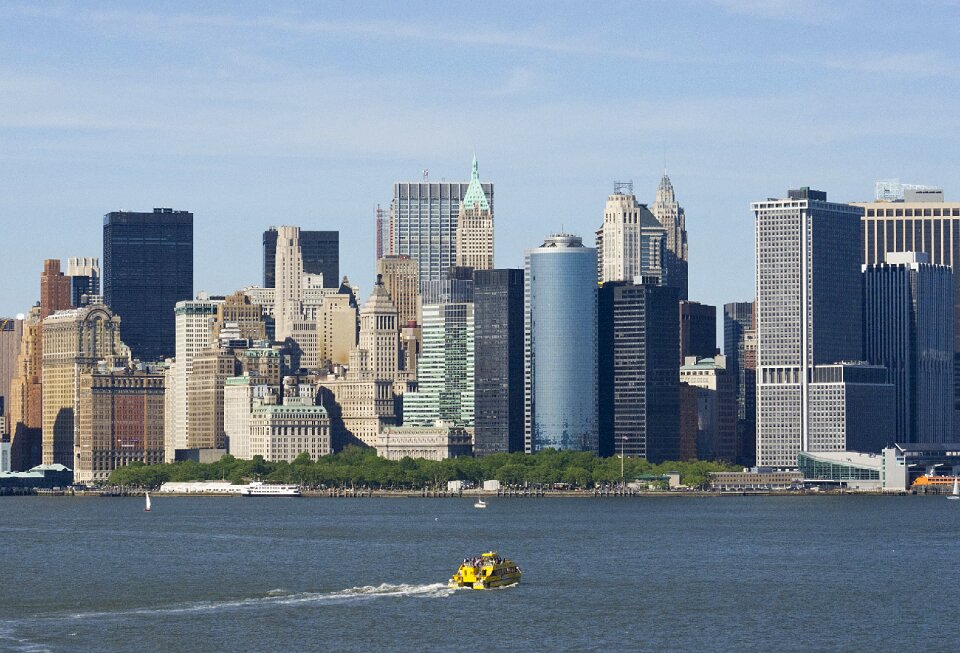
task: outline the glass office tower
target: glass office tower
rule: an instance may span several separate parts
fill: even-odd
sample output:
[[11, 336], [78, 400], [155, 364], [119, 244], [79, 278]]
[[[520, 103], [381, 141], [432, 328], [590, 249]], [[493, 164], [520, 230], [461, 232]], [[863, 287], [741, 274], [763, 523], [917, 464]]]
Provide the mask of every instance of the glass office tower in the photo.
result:
[[598, 452], [599, 440], [597, 354], [597, 250], [583, 246], [581, 237], [568, 234], [549, 235], [541, 247], [526, 251], [525, 288], [525, 445], [528, 452], [535, 452], [548, 448]]
[[177, 302], [193, 299], [193, 213], [166, 208], [155, 208], [152, 213], [119, 211], [106, 214], [103, 220], [103, 291], [105, 303], [121, 318], [123, 339], [130, 348], [133, 357], [146, 361], [160, 361], [175, 354], [175, 326], [174, 307]]

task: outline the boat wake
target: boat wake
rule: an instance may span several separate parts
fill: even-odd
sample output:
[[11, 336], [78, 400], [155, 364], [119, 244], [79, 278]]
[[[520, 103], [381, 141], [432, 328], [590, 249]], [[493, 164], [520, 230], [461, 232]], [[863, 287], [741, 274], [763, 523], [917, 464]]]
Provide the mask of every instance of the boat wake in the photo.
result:
[[111, 611], [84, 612], [61, 615], [36, 615], [36, 619], [88, 620], [135, 616], [158, 616], [251, 609], [262, 609], [274, 606], [287, 606], [321, 604], [345, 604], [375, 600], [381, 598], [418, 598], [422, 599], [445, 598], [456, 592], [444, 583], [422, 584], [393, 584], [385, 583], [377, 586], [362, 586], [329, 592], [289, 592], [281, 588], [269, 590], [264, 596], [218, 601], [199, 601], [159, 607], [148, 607]]

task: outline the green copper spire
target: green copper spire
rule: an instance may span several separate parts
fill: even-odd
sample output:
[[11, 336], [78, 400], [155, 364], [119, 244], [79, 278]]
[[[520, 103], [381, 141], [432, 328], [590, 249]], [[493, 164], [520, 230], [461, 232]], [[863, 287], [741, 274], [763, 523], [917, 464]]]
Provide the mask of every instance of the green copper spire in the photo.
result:
[[478, 166], [476, 154], [473, 155], [471, 179], [463, 200], [464, 207], [468, 208], [472, 208], [476, 206], [483, 210], [490, 210], [489, 203], [480, 183], [478, 171]]

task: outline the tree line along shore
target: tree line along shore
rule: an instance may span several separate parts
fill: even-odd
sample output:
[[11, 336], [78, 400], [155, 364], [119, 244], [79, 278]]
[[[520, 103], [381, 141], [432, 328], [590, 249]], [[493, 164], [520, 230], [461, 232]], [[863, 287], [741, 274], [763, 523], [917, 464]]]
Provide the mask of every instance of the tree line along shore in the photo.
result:
[[396, 462], [379, 457], [373, 449], [347, 447], [343, 451], [313, 460], [304, 452], [292, 462], [268, 462], [258, 456], [248, 461], [226, 455], [216, 462], [204, 464], [188, 461], [155, 465], [146, 465], [136, 462], [112, 471], [108, 484], [153, 489], [169, 481], [225, 480], [240, 484], [256, 479], [268, 482], [297, 484], [309, 488], [340, 487], [363, 487], [379, 489], [413, 490], [445, 487], [448, 481], [459, 480], [475, 484], [494, 479], [508, 486], [562, 484], [573, 489], [590, 489], [598, 486], [663, 476], [669, 473], [679, 473], [681, 483], [690, 487], [698, 487], [708, 483], [710, 471], [739, 471], [741, 467], [707, 461], [670, 461], [654, 464], [642, 459], [628, 458], [622, 460], [618, 457], [602, 458], [592, 453], [548, 450], [534, 454], [504, 453], [477, 458], [452, 458], [439, 461], [405, 458]]

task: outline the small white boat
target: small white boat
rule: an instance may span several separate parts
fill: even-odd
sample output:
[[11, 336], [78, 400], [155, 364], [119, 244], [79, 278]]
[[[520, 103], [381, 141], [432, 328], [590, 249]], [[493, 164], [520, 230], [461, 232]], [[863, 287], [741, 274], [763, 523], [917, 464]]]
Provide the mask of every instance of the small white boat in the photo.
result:
[[148, 492], [145, 492], [145, 506], [144, 511], [146, 512], [150, 512], [151, 510], [151, 501]]
[[478, 499], [474, 504], [475, 509], [476, 508], [481, 509], [488, 507], [485, 501], [481, 499]]
[[957, 500], [960, 499], [960, 479], [956, 478], [955, 477], [951, 495], [946, 498], [953, 500]]

